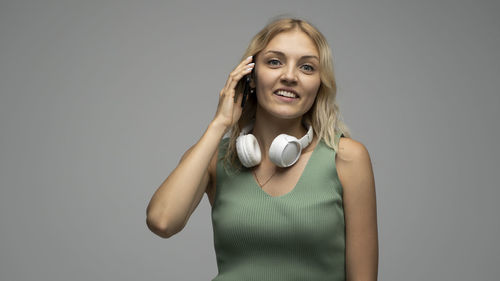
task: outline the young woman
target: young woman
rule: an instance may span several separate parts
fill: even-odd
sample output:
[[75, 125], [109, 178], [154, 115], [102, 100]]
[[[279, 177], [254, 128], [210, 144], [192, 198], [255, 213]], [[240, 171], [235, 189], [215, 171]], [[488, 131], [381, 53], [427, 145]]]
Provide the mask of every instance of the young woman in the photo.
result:
[[[336, 86], [330, 49], [324, 36], [314, 27], [304, 20], [285, 18], [271, 22], [253, 38], [239, 65], [233, 70], [219, 96], [219, 104], [214, 118], [199, 141], [186, 152], [175, 169], [155, 192], [147, 209], [147, 226], [157, 235], [167, 238], [181, 231], [206, 192], [212, 208], [212, 220], [218, 272], [213, 281], [236, 280], [310, 281], [317, 280], [376, 280], [378, 269], [378, 243], [374, 176], [368, 151], [363, 144], [352, 139], [346, 127], [339, 118], [339, 110], [335, 100]], [[248, 76], [250, 93], [246, 99], [242, 93]]]

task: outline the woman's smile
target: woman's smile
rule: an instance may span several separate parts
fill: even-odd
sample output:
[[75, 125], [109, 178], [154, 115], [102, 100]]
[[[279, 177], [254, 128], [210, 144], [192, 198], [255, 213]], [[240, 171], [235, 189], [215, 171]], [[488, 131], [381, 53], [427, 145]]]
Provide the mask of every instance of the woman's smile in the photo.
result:
[[299, 99], [300, 97], [295, 90], [291, 89], [283, 88], [281, 88], [273, 92], [278, 98], [278, 99], [284, 102], [293, 102]]

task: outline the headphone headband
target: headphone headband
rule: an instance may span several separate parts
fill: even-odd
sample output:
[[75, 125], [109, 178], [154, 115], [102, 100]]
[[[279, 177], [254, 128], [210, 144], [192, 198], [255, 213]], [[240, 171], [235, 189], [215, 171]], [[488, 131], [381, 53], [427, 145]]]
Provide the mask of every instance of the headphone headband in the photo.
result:
[[[299, 139], [302, 149], [306, 147], [312, 142], [313, 136], [313, 129], [311, 124], [306, 123], [303, 119], [302, 123], [307, 130], [307, 133], [303, 137]], [[243, 128], [238, 136], [242, 136], [247, 134], [252, 130], [254, 126], [255, 120], [252, 120], [252, 122]]]

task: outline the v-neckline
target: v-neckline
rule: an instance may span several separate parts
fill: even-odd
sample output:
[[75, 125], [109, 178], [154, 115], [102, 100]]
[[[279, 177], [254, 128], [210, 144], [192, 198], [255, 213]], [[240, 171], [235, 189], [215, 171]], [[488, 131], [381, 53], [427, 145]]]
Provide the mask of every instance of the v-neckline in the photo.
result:
[[284, 194], [276, 196], [273, 196], [268, 193], [262, 189], [262, 188], [258, 183], [253, 173], [250, 168], [248, 171], [251, 177], [254, 188], [255, 186], [259, 191], [257, 192], [261, 192], [265, 195], [263, 196], [270, 198], [277, 199], [285, 197], [294, 192], [301, 183], [305, 173], [308, 172], [308, 168], [312, 158], [314, 157], [319, 146], [322, 140], [323, 139], [319, 139], [316, 144], [299, 178], [295, 185], [291, 190]]

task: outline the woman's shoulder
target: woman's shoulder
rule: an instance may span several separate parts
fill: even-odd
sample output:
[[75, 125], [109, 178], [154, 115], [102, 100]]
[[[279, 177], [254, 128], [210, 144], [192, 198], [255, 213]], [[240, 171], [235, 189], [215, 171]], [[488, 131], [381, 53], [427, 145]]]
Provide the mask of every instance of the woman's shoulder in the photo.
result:
[[369, 185], [373, 180], [373, 173], [371, 161], [369, 154], [365, 146], [361, 142], [348, 138], [341, 138], [339, 144], [339, 151], [337, 155], [336, 163], [337, 173], [343, 189], [344, 196], [352, 198], [358, 196], [356, 193], [360, 192], [364, 193], [371, 185]]
[[341, 161], [346, 162], [351, 162], [362, 161], [363, 158], [369, 157], [368, 151], [364, 144], [351, 138], [341, 137], [339, 141], [339, 148], [337, 152], [337, 156]]

